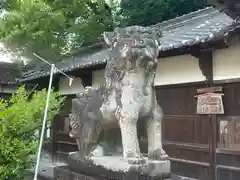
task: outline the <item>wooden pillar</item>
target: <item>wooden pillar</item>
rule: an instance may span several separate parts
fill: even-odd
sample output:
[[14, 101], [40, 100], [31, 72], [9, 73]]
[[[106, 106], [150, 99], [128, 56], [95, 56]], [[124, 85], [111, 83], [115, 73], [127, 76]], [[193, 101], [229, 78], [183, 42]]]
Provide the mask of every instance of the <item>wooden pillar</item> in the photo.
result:
[[[217, 116], [215, 115], [208, 115], [210, 131], [209, 145], [210, 159], [210, 165], [211, 167], [210, 172], [210, 176], [211, 180], [216, 180], [217, 176], [216, 171], [216, 158], [217, 140]], [[206, 78], [206, 86], [209, 87], [213, 86], [213, 55], [212, 50], [203, 50], [205, 51], [201, 51], [199, 55], [199, 66], [203, 74]]]
[[[206, 115], [208, 116], [210, 132], [209, 135], [209, 151], [210, 157], [209, 155], [210, 167], [211, 165], [209, 174], [210, 180], [217, 180], [216, 167], [216, 158], [217, 138], [217, 116], [212, 114], [210, 115]], [[202, 50], [196, 50], [191, 54], [194, 56], [198, 58], [199, 66], [200, 69], [202, 73], [205, 77], [206, 78], [205, 83], [206, 87], [212, 87], [213, 85], [213, 53], [212, 49], [206, 49]]]
[[206, 78], [206, 82], [205, 83], [207, 87], [211, 87], [213, 84], [213, 59], [212, 50], [210, 49], [205, 50], [199, 51], [198, 55], [197, 56], [199, 64], [199, 67], [202, 73], [205, 77]]
[[93, 79], [93, 75], [92, 72], [93, 74], [92, 70], [88, 72], [86, 72], [80, 76], [82, 80], [82, 82], [84, 87], [88, 86], [92, 86], [93, 81], [92, 83]]
[[219, 10], [224, 12], [234, 18], [236, 18], [240, 16], [240, 4], [239, 0], [207, 0], [207, 4], [209, 4], [214, 6], [219, 9]]
[[[56, 126], [57, 120], [55, 116], [54, 118], [51, 123], [52, 123], [51, 126], [51, 150], [52, 164], [55, 165], [56, 161], [56, 153], [57, 149], [56, 138]], [[59, 90], [59, 86], [60, 76], [58, 75], [56, 76], [55, 74], [54, 80], [52, 86], [54, 89], [54, 91], [58, 92]]]

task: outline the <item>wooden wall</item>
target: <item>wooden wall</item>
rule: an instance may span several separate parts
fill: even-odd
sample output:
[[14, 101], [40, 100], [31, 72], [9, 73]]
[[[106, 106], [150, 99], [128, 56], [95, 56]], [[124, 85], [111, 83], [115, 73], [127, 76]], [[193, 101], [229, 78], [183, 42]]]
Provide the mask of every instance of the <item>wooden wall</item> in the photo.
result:
[[196, 98], [195, 98], [197, 86], [190, 86], [176, 87], [166, 87], [164, 88], [156, 87], [158, 103], [162, 106], [164, 114], [163, 131], [163, 141], [164, 147], [166, 151], [171, 158], [172, 162], [172, 172], [181, 175], [198, 179], [204, 180], [208, 180], [210, 169], [209, 139], [210, 130], [208, 117], [204, 116], [200, 116], [196, 115]]
[[235, 83], [231, 84], [227, 84], [223, 85], [224, 94], [223, 99], [224, 106], [225, 110], [225, 115], [218, 116], [217, 123], [217, 138], [216, 161], [216, 171], [218, 180], [239, 180], [240, 178], [240, 121], [240, 83]]
[[[231, 84], [223, 84], [223, 99], [225, 114], [211, 117], [204, 115], [196, 115], [196, 98], [194, 97], [198, 88], [204, 87], [204, 85], [189, 85], [178, 87], [157, 87], [157, 96], [159, 104], [162, 106], [164, 113], [163, 138], [165, 149], [171, 158], [172, 162], [172, 172], [178, 174], [202, 180], [236, 180], [240, 179], [240, 110], [240, 83], [235, 83]], [[217, 147], [212, 146], [215, 143]], [[216, 142], [211, 142], [212, 139]]]

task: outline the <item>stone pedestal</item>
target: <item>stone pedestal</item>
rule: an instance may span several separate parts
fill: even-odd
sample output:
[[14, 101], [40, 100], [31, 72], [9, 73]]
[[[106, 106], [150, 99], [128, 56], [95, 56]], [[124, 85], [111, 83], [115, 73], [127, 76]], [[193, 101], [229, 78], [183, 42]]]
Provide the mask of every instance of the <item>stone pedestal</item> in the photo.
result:
[[133, 165], [129, 164], [127, 161], [123, 160], [121, 156], [111, 156], [91, 157], [91, 160], [87, 161], [81, 161], [79, 157], [78, 158], [78, 153], [73, 153], [69, 155], [68, 166], [61, 166], [55, 168], [54, 173], [55, 180], [97, 180], [108, 180], [106, 179], [116, 180], [170, 180], [170, 160], [160, 161], [150, 160], [147, 158], [144, 159], [143, 164], [139, 164]]
[[[115, 175], [110, 172], [108, 174], [108, 176], [107, 176], [103, 174], [99, 174], [97, 177], [96, 173], [93, 177], [93, 175], [88, 175], [81, 173], [73, 171], [72, 169], [67, 166], [58, 166], [54, 168], [54, 180], [183, 180], [180, 178], [176, 178], [176, 176], [173, 177], [175, 178], [167, 177], [160, 178], [155, 177], [143, 176], [136, 172], [123, 173], [119, 174], [118, 173], [118, 178], [115, 173]], [[112, 178], [111, 173], [113, 176]]]

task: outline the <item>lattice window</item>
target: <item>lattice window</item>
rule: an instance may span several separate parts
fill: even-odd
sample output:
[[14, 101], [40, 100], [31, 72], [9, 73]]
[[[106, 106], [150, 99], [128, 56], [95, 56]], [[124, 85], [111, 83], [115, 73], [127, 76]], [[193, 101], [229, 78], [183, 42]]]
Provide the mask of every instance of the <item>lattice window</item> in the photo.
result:
[[240, 151], [240, 116], [229, 116], [225, 117], [221, 117], [220, 119], [219, 128], [219, 148], [229, 149], [232, 150], [236, 150]]
[[64, 124], [64, 132], [69, 133], [70, 131], [70, 121], [69, 117], [65, 117]]

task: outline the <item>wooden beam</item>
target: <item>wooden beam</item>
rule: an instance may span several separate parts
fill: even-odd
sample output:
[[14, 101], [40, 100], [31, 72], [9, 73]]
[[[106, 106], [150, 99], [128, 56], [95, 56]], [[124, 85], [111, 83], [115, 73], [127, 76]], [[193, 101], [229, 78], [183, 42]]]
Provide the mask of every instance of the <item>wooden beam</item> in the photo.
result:
[[205, 76], [206, 80], [206, 84], [208, 85], [212, 85], [213, 83], [213, 52], [212, 54], [213, 50], [211, 49], [198, 50], [196, 49], [191, 52], [191, 55], [197, 58], [198, 58], [199, 66], [200, 69], [203, 75]]
[[[190, 46], [184, 46], [179, 48], [167, 50], [168, 51], [160, 51], [159, 54], [158, 58], [165, 58], [169, 57], [182, 55], [191, 54], [191, 55], [198, 51], [207, 49], [208, 50], [219, 49], [223, 49], [228, 48], [229, 44], [228, 39], [224, 38], [225, 39], [221, 38], [222, 39], [216, 39], [210, 42], [203, 43]], [[235, 32], [233, 36], [236, 36], [236, 34]], [[193, 56], [195, 56], [194, 54]]]
[[234, 18], [238, 17], [239, 15], [240, 17], [240, 1], [238, 0], [208, 0], [208, 4], [212, 5], [219, 9], [221, 11], [223, 11], [230, 16]]
[[197, 89], [197, 94], [204, 93], [209, 93], [222, 92], [223, 90], [224, 89], [220, 86], [216, 87], [201, 88]]
[[84, 87], [88, 86], [92, 86], [92, 82], [93, 84], [92, 80], [93, 76], [93, 72], [91, 70], [90, 72], [84, 73], [84, 74], [80, 76], [82, 80], [83, 85]]

